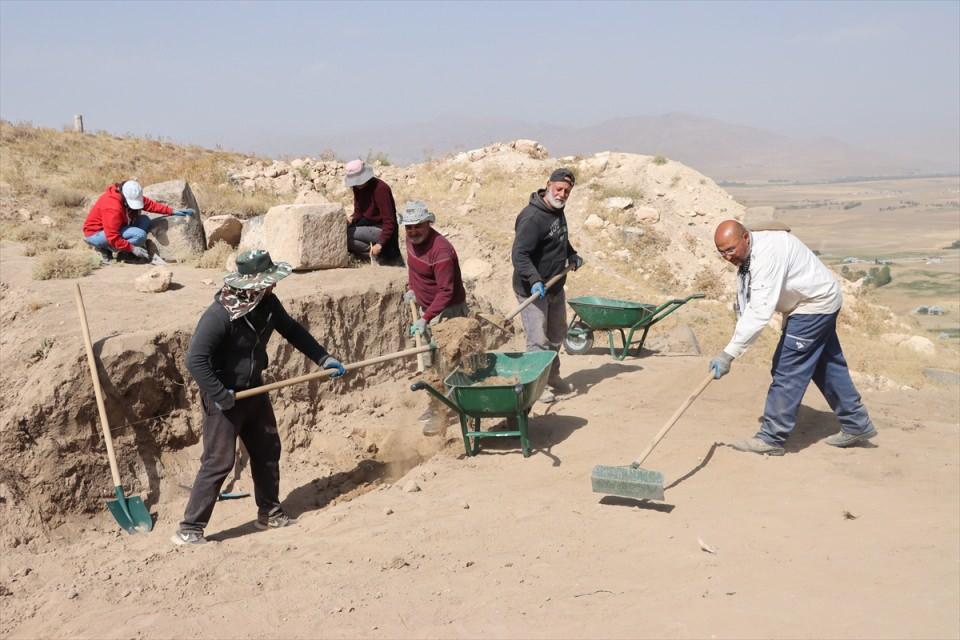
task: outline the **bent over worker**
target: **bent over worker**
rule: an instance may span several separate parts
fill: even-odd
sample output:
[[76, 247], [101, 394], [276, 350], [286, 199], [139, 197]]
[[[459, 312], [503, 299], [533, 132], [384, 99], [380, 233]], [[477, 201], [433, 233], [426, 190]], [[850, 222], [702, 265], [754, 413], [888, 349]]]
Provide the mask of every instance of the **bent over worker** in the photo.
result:
[[[401, 218], [401, 223], [405, 231], [406, 239], [408, 278], [408, 289], [403, 298], [405, 303], [415, 302], [422, 316], [411, 325], [411, 335], [426, 334], [428, 326], [433, 326], [446, 319], [467, 316], [466, 293], [464, 287], [457, 253], [449, 240], [431, 226], [437, 219], [422, 201], [406, 202]], [[424, 435], [435, 435], [443, 431], [448, 415], [445, 405], [431, 396], [430, 405], [420, 417]], [[446, 367], [452, 368], [456, 363], [444, 363]]]
[[733, 360], [746, 352], [777, 310], [784, 315], [783, 330], [773, 357], [771, 372], [773, 379], [768, 391], [760, 431], [753, 437], [733, 445], [737, 450], [769, 455], [783, 455], [785, 441], [796, 425], [799, 406], [811, 379], [818, 386], [840, 422], [841, 432], [826, 438], [825, 443], [838, 447], [848, 447], [866, 441], [877, 434], [851, 378], [836, 331], [837, 318], [842, 305], [842, 291], [836, 277], [811, 250], [792, 234], [784, 231], [749, 231], [736, 220], [726, 220], [715, 231], [715, 244], [723, 259], [738, 267], [737, 286], [737, 324], [730, 342], [709, 364], [717, 379], [729, 372]]
[[289, 316], [273, 291], [276, 283], [290, 273], [292, 267], [286, 263], [273, 263], [266, 250], [242, 252], [236, 259], [237, 271], [225, 275], [224, 285], [200, 319], [188, 349], [187, 367], [199, 386], [203, 415], [203, 452], [200, 467], [178, 530], [171, 539], [177, 545], [207, 543], [203, 531], [209, 522], [222, 485], [234, 466], [236, 441], [239, 436], [248, 451], [258, 513], [255, 526], [260, 529], [284, 527], [296, 523], [281, 508], [279, 496], [280, 479], [279, 464], [281, 444], [269, 395], [263, 394], [237, 400], [234, 392], [263, 385], [262, 372], [268, 364], [266, 347], [274, 330], [320, 367], [334, 370], [332, 378], [345, 374], [344, 366], [320, 345], [303, 326]]

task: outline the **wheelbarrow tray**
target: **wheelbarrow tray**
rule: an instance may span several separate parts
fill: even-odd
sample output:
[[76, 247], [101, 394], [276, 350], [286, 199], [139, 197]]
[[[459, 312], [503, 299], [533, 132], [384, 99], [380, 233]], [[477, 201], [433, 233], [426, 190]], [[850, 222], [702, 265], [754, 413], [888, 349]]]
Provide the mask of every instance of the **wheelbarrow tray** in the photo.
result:
[[[541, 395], [547, 383], [551, 366], [557, 354], [552, 351], [537, 352], [487, 352], [485, 366], [471, 373], [466, 372], [459, 368], [446, 377], [444, 383], [452, 393], [453, 400], [464, 414], [473, 417], [506, 417], [527, 412]], [[491, 384], [482, 384], [491, 377], [515, 378], [517, 383]]]
[[581, 320], [591, 328], [597, 330], [628, 328], [642, 323], [654, 315], [656, 309], [654, 305], [594, 296], [581, 296], [568, 301]]

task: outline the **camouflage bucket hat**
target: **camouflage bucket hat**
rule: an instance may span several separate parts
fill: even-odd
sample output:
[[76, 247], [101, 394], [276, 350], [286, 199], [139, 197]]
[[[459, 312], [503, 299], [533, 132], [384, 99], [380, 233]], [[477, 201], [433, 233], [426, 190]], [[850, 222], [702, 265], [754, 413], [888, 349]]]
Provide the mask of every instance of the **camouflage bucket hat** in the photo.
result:
[[224, 277], [224, 283], [233, 288], [242, 290], [257, 289], [262, 289], [272, 285], [289, 275], [292, 269], [290, 264], [284, 262], [274, 263], [267, 251], [263, 250], [244, 251], [238, 255], [236, 261], [237, 271], [229, 273]]

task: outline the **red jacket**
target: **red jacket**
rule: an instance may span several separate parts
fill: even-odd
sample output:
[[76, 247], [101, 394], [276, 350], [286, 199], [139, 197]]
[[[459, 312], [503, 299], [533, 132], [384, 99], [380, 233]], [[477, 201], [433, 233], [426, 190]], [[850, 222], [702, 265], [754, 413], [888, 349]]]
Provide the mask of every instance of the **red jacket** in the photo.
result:
[[431, 228], [429, 237], [419, 246], [407, 240], [408, 286], [415, 295], [418, 303], [424, 311], [422, 318], [428, 322], [444, 311], [447, 307], [465, 302], [466, 298], [457, 254], [451, 243], [442, 235]]
[[[95, 203], [88, 214], [83, 225], [83, 235], [87, 237], [103, 230], [108, 243], [114, 250], [130, 252], [133, 246], [121, 236], [121, 228], [132, 225], [140, 212], [129, 209], [120, 190], [120, 184], [113, 184], [108, 187]], [[144, 197], [144, 211], [158, 214], [169, 215], [173, 214], [173, 209], [167, 206]]]

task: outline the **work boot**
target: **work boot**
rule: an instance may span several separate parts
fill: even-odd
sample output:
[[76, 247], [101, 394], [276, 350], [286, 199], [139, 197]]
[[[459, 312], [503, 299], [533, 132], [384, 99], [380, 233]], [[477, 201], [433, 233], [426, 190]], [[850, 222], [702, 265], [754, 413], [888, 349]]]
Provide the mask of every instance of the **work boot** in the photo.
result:
[[541, 395], [538, 399], [538, 402], [546, 404], [553, 403], [556, 399], [555, 395], [548, 389], [544, 389]]
[[175, 546], [194, 545], [198, 545], [207, 544], [209, 541], [204, 537], [202, 532], [187, 530], [179, 530], [171, 536], [171, 541]]
[[269, 515], [258, 515], [257, 521], [254, 526], [260, 530], [265, 530], [273, 528], [281, 528], [293, 525], [297, 523], [297, 519], [291, 517], [284, 512], [281, 508], [277, 507]]
[[853, 434], [842, 431], [826, 438], [824, 442], [831, 446], [842, 448], [850, 447], [866, 441], [878, 434], [875, 428], [872, 424], [866, 432], [859, 434]]
[[573, 385], [569, 382], [564, 381], [558, 378], [548, 381], [548, 385], [552, 390], [554, 392], [561, 395], [573, 393], [575, 389]]
[[105, 266], [110, 264], [114, 262], [112, 251], [108, 249], [95, 249], [100, 256], [101, 266]]
[[780, 456], [784, 455], [785, 449], [780, 446], [770, 444], [756, 437], [751, 438], [733, 443], [733, 448], [739, 451], [756, 453], [761, 455]]

